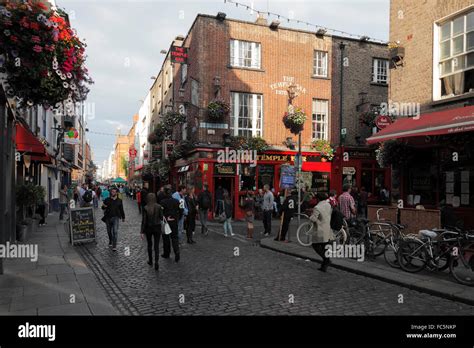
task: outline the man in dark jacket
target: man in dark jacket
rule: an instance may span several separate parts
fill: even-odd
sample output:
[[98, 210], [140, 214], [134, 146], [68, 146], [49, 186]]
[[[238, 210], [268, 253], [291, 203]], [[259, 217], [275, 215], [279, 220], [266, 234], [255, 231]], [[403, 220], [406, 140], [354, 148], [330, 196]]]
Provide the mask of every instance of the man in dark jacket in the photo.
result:
[[118, 191], [115, 187], [111, 189], [111, 196], [105, 200], [102, 209], [105, 210], [105, 216], [104, 216], [107, 228], [107, 232], [109, 237], [109, 247], [112, 247], [114, 252], [116, 250], [119, 225], [119, 221], [121, 218], [124, 223], [125, 217], [122, 200], [118, 196]]
[[201, 233], [205, 235], [208, 235], [208, 227], [207, 225], [208, 211], [212, 209], [212, 196], [208, 189], [208, 185], [204, 185], [204, 189], [198, 196], [198, 200], [199, 216], [201, 224]]
[[165, 198], [161, 200], [160, 204], [163, 208], [163, 215], [172, 230], [171, 234], [163, 234], [163, 252], [162, 257], [166, 259], [170, 257], [171, 244], [175, 255], [175, 260], [177, 263], [180, 259], [179, 245], [178, 234], [178, 222], [180, 217], [183, 213], [178, 201], [171, 197], [171, 189], [167, 187], [164, 191]]
[[277, 241], [285, 241], [286, 235], [288, 231], [290, 223], [297, 207], [298, 198], [297, 197], [297, 191], [291, 191], [291, 195], [287, 193], [287, 196], [282, 206], [282, 220], [280, 232], [274, 240]]

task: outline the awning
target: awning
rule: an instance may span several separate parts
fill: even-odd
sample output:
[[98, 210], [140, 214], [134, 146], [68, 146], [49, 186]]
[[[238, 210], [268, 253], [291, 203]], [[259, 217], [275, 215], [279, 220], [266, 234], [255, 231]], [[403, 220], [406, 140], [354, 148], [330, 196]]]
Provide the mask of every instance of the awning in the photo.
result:
[[36, 138], [34, 134], [33, 134], [21, 124], [17, 124], [16, 127], [16, 139], [15, 137], [16, 147], [17, 151], [25, 152], [31, 155], [45, 156], [46, 150], [43, 144]]
[[393, 139], [412, 137], [436, 135], [453, 134], [464, 132], [474, 131], [474, 106], [468, 106], [459, 108], [429, 113], [424, 114], [417, 118], [401, 118], [395, 121], [394, 123], [367, 139], [367, 143], [371, 144]]
[[45, 154], [41, 156], [35, 155], [31, 156], [31, 161], [34, 161], [47, 164], [47, 163], [50, 164], [52, 163], [52, 159], [50, 155], [46, 153], [47, 154]]
[[181, 167], [178, 171], [178, 173], [185, 172], [189, 170], [189, 165]]

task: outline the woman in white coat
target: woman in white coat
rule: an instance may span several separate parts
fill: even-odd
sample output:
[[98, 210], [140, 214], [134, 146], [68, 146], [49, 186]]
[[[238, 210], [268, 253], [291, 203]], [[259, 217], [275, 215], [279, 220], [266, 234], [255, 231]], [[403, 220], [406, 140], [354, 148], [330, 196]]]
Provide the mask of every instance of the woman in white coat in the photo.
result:
[[322, 264], [319, 270], [325, 272], [331, 263], [330, 259], [325, 254], [325, 248], [331, 241], [335, 239], [330, 224], [332, 208], [327, 198], [327, 194], [323, 193], [318, 193], [318, 197], [319, 203], [314, 208], [310, 219], [315, 225], [311, 233], [312, 235], [312, 246], [318, 255], [320, 255], [323, 260]]

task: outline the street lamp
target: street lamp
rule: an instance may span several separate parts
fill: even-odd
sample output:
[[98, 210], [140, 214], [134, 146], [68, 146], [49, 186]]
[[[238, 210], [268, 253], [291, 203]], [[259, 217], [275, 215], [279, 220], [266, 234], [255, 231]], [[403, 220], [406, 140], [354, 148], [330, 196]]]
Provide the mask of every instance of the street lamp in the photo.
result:
[[[297, 178], [298, 200], [298, 225], [300, 225], [301, 203], [301, 191], [300, 187], [301, 177], [302, 157], [301, 142], [301, 130], [299, 130], [298, 135], [298, 152], [297, 159], [298, 173]], [[296, 98], [296, 91], [297, 87], [295, 84], [291, 84], [288, 88], [287, 93], [288, 91], [288, 104], [289, 112], [293, 112], [293, 99]], [[288, 241], [290, 240], [289, 235], [290, 235], [288, 231]]]

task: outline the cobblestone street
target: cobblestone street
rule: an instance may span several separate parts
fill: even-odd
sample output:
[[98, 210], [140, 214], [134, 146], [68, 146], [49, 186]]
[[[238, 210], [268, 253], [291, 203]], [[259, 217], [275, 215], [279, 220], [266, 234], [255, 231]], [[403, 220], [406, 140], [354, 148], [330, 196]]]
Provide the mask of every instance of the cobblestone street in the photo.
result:
[[[158, 273], [146, 264], [146, 242], [141, 240], [139, 233], [140, 217], [134, 201], [124, 199], [126, 221], [120, 225], [118, 252], [113, 253], [109, 246], [101, 211], [96, 211], [98, 243], [78, 247], [81, 254], [105, 289], [111, 301], [122, 314], [139, 315], [463, 315], [472, 315], [474, 311], [472, 306], [443, 299], [362, 276], [335, 269], [322, 273], [317, 270], [318, 264], [282, 254], [259, 247], [258, 242], [250, 242], [237, 235], [227, 239], [214, 228], [207, 237], [201, 236], [199, 225], [195, 237], [197, 244], [182, 246], [180, 263], [175, 263], [173, 257], [167, 260], [160, 258], [160, 269]], [[261, 225], [257, 220], [255, 234], [259, 237]], [[404, 296], [403, 303], [399, 303], [400, 295]]]

